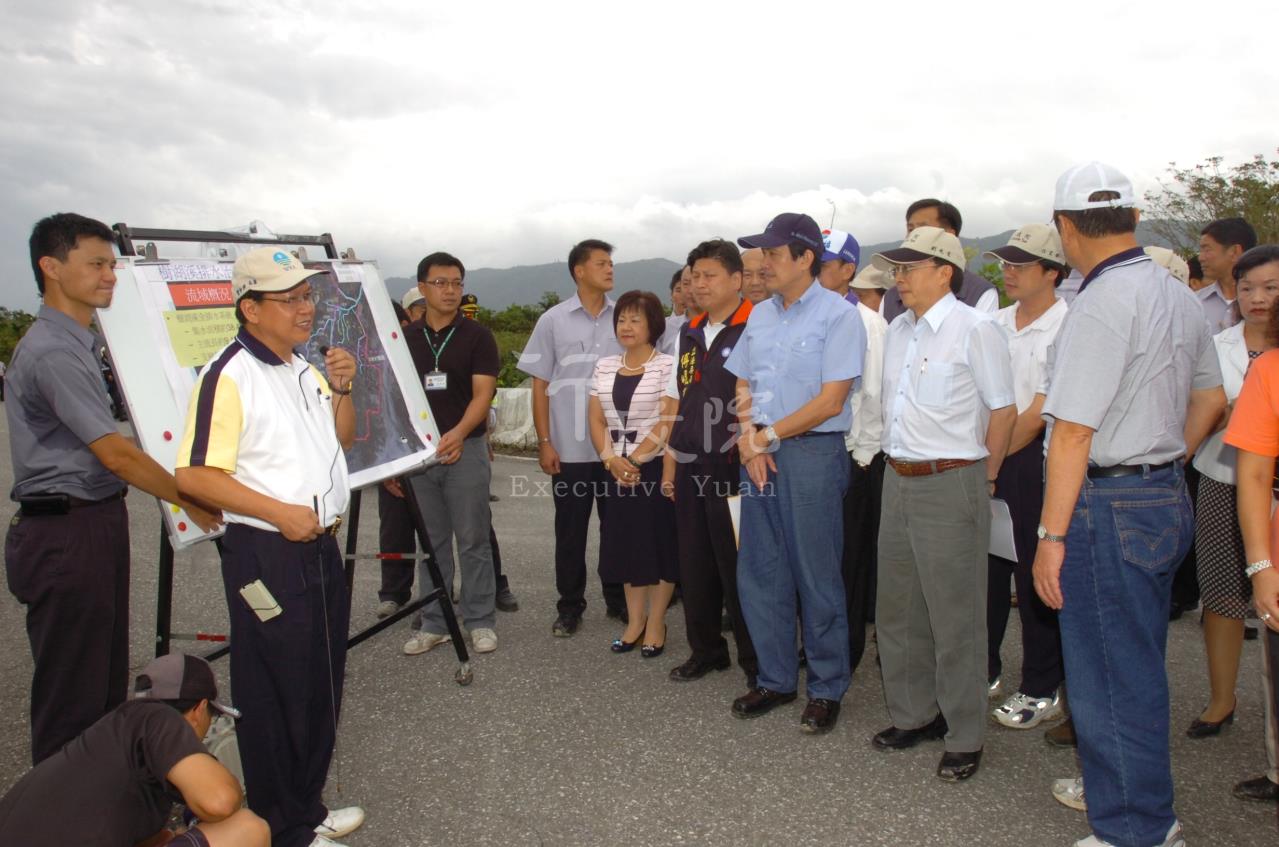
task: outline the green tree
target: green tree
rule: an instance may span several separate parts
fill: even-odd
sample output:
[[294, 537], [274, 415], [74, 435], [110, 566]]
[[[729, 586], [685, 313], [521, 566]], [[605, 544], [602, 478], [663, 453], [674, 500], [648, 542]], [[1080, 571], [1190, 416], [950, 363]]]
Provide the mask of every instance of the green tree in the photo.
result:
[[1270, 162], [1263, 154], [1256, 154], [1250, 161], [1223, 169], [1224, 158], [1217, 156], [1189, 168], [1178, 168], [1174, 162], [1169, 164], [1167, 177], [1159, 182], [1159, 190], [1145, 194], [1147, 206], [1143, 215], [1157, 233], [1182, 250], [1192, 252], [1196, 249], [1201, 229], [1212, 220], [1228, 217], [1243, 217], [1256, 229], [1260, 243], [1279, 243], [1279, 159]]
[[35, 316], [21, 310], [11, 310], [0, 307], [0, 361], [7, 363], [11, 362], [13, 351], [20, 339], [35, 320]]

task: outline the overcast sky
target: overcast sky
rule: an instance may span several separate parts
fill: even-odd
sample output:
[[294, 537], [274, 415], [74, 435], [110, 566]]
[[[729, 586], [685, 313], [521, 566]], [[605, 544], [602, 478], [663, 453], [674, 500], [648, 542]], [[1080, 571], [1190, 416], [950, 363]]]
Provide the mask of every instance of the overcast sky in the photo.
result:
[[73, 211], [134, 226], [216, 229], [262, 220], [279, 233], [329, 232], [392, 275], [408, 275], [425, 252], [448, 249], [474, 268], [561, 261], [574, 241], [599, 236], [617, 244], [616, 260], [682, 256], [703, 236], [755, 233], [777, 211], [803, 211], [849, 230], [865, 243], [899, 237], [906, 204], [928, 194], [953, 201], [965, 216], [964, 235], [985, 235], [1048, 217], [1055, 177], [1071, 163], [1096, 158], [1116, 164], [1147, 190], [1173, 161], [1185, 166], [1217, 154], [1232, 162], [1279, 147], [1279, 66], [1273, 55], [1279, 14], [1272, 3], [983, 2], [963, 3], [529, 2], [441, 3], [308, 0], [259, 4], [223, 0], [101, 3], [78, 0], [0, 0], [6, 34], [0, 45], [0, 305], [31, 310], [37, 306], [25, 243], [33, 221], [53, 211]]

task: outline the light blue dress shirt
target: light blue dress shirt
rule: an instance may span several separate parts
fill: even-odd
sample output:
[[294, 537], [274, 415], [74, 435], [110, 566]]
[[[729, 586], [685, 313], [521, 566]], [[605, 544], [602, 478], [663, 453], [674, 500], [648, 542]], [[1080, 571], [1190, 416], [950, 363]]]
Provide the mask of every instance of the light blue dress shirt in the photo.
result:
[[[862, 374], [867, 345], [866, 331], [857, 310], [836, 293], [827, 290], [815, 281], [788, 309], [783, 309], [781, 295], [775, 295], [753, 307], [746, 329], [729, 355], [725, 365], [726, 369], [749, 382], [752, 398], [752, 417], [759, 427], [772, 425], [798, 410], [819, 394], [823, 383], [854, 379], [850, 397]], [[840, 413], [815, 426], [811, 431], [847, 433], [852, 421], [851, 403], [847, 399]]]

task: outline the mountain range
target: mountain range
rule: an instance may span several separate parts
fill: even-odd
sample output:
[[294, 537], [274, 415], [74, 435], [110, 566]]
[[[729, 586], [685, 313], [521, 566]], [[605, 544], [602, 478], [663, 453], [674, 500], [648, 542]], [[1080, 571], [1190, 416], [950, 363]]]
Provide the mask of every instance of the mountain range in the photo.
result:
[[[465, 279], [467, 292], [476, 294], [481, 306], [494, 310], [501, 310], [512, 304], [535, 304], [545, 292], [552, 291], [564, 298], [571, 296], [575, 289], [564, 262], [521, 266], [503, 269], [481, 268], [469, 270]], [[647, 289], [659, 294], [665, 302], [668, 298], [670, 278], [683, 264], [663, 257], [620, 263], [615, 266], [615, 294], [632, 289]], [[960, 238], [964, 246], [977, 248], [977, 253], [969, 266], [975, 270], [988, 261], [981, 258], [983, 252], [1007, 244], [1013, 229], [993, 235], [979, 238]], [[389, 293], [398, 300], [416, 283], [413, 277], [389, 277], [385, 280]], [[1143, 245], [1172, 246], [1144, 222], [1138, 226], [1137, 239]], [[861, 246], [862, 263], [868, 262], [873, 254], [900, 246], [899, 240]]]

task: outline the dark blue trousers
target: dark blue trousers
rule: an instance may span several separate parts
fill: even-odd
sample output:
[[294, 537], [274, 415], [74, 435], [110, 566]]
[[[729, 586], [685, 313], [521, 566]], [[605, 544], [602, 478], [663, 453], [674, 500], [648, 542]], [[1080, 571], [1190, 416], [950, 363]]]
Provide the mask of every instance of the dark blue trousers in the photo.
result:
[[[249, 808], [269, 823], [275, 847], [306, 847], [314, 838], [314, 829], [328, 814], [321, 797], [334, 747], [344, 679], [350, 602], [336, 539], [328, 535], [309, 543], [289, 542], [280, 533], [229, 523], [222, 545], [222, 569], [231, 623], [231, 687], [234, 704], [244, 713], [236, 728]], [[284, 612], [263, 623], [240, 596], [240, 587], [261, 578]]]

